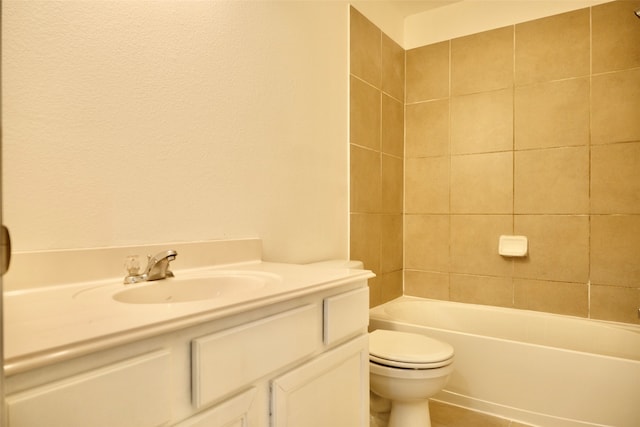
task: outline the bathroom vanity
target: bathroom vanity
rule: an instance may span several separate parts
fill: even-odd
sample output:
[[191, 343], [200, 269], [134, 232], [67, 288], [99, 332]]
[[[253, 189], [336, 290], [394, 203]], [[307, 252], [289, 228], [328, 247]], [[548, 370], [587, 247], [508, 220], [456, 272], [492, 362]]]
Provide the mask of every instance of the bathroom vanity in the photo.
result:
[[197, 277], [199, 282], [209, 277], [268, 277], [267, 285], [238, 293], [222, 290], [214, 297], [177, 302], [121, 302], [115, 296], [136, 286], [157, 286], [161, 281], [140, 285], [123, 285], [107, 280], [8, 292], [5, 296], [7, 340], [5, 408], [7, 426], [132, 426], [206, 426], [235, 427], [258, 426], [352, 427], [368, 425], [368, 279], [373, 274], [363, 270], [269, 263], [253, 260], [174, 272], [177, 277]]

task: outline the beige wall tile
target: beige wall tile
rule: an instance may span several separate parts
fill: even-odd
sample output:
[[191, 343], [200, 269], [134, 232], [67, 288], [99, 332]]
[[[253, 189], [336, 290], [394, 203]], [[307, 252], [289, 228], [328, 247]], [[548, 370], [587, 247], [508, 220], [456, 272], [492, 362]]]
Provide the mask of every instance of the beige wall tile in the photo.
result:
[[389, 156], [382, 154], [382, 199], [381, 212], [386, 213], [394, 213], [401, 214], [403, 210], [403, 160], [400, 158]]
[[400, 157], [404, 156], [404, 151], [403, 147], [404, 141], [404, 109], [402, 103], [384, 94], [382, 96], [381, 136], [382, 150], [384, 153]]
[[589, 78], [579, 78], [553, 82], [543, 83], [515, 88], [515, 146], [517, 150], [537, 148], [584, 145], [589, 144], [590, 130], [590, 83]]
[[588, 283], [555, 282], [524, 279], [514, 279], [515, 307], [523, 309], [548, 312], [567, 315], [586, 317], [588, 316]]
[[403, 194], [404, 178], [403, 167], [404, 145], [404, 50], [355, 10], [351, 8], [351, 53], [350, 102], [350, 171], [351, 213], [350, 246], [351, 256], [356, 259], [362, 259], [366, 266], [379, 276], [369, 281], [370, 295], [370, 304], [374, 306], [400, 295], [402, 290], [403, 244]]
[[403, 295], [403, 285], [402, 281], [403, 275], [401, 270], [392, 272], [386, 273], [381, 274], [382, 288], [381, 295], [383, 302], [387, 302]]
[[380, 262], [382, 227], [381, 222], [381, 216], [377, 214], [352, 214], [350, 216], [350, 259], [359, 260], [364, 263], [364, 268], [371, 270], [376, 274], [380, 274]]
[[592, 77], [592, 144], [629, 141], [640, 141], [640, 122], [639, 118], [640, 104], [640, 68], [632, 70], [616, 72]]
[[382, 90], [399, 101], [404, 102], [404, 87], [405, 65], [405, 52], [403, 48], [383, 33], [381, 49], [382, 55]]
[[570, 147], [516, 152], [515, 157], [514, 198], [515, 213], [526, 214], [542, 213], [547, 214], [589, 214], [589, 147]]
[[511, 152], [495, 153], [458, 156], [451, 156], [451, 212], [456, 213], [512, 213], [513, 209], [513, 156]]
[[350, 13], [350, 72], [373, 85], [377, 88], [381, 88], [381, 31], [371, 22], [355, 9], [351, 6]]
[[451, 274], [450, 279], [450, 300], [460, 302], [498, 306], [509, 307], [513, 307], [513, 285], [511, 277], [502, 277], [480, 276]]
[[640, 67], [640, 27], [633, 11], [640, 9], [640, 0], [626, 0], [624, 1], [616, 1], [592, 7], [592, 50], [593, 72], [596, 73]]
[[512, 228], [512, 217], [508, 215], [451, 215], [451, 272], [456, 273], [510, 277], [512, 273], [512, 264], [511, 260], [498, 255], [498, 246], [499, 236], [503, 234], [511, 234]]
[[451, 99], [451, 154], [462, 154], [512, 150], [513, 146], [513, 88], [456, 97]]
[[445, 213], [449, 212], [449, 161], [448, 157], [435, 157], [431, 158], [405, 159], [405, 209], [407, 213]]
[[520, 85], [588, 75], [590, 71], [590, 12], [587, 8], [515, 25], [515, 79], [516, 85]]
[[406, 51], [406, 102], [411, 103], [447, 97], [449, 94], [449, 41], [446, 41]]
[[405, 269], [404, 274], [404, 293], [408, 295], [425, 298], [444, 300], [449, 300], [449, 274]]
[[381, 156], [379, 152], [351, 145], [350, 150], [350, 208], [352, 212], [361, 212], [376, 213], [381, 211]]
[[350, 91], [350, 143], [368, 147], [379, 151], [381, 144], [381, 135], [380, 131], [381, 115], [381, 92], [368, 84], [352, 76], [350, 79], [351, 84]]
[[386, 273], [403, 270], [403, 217], [400, 213], [396, 215], [381, 215], [381, 248], [380, 271]]
[[514, 26], [509, 26], [451, 40], [451, 89], [452, 95], [459, 95], [487, 91], [509, 87], [513, 86], [514, 58], [513, 51], [514, 45], [513, 38]]
[[449, 99], [445, 99], [421, 103], [406, 105], [406, 121], [405, 152], [407, 157], [422, 157], [447, 155], [449, 152]]
[[591, 285], [591, 299], [590, 316], [591, 318], [621, 322], [640, 324], [640, 318], [638, 315], [638, 309], [640, 306], [640, 289], [623, 287], [595, 285]]
[[586, 283], [589, 278], [589, 216], [543, 215], [516, 215], [514, 225], [514, 231], [516, 235], [523, 235], [528, 237], [528, 254], [526, 258], [517, 258], [514, 263], [514, 277], [524, 278], [582, 283]]
[[449, 271], [450, 264], [449, 249], [449, 216], [445, 215], [405, 215], [405, 248], [404, 257], [405, 268], [412, 269], [436, 271], [445, 272]]
[[608, 213], [613, 214], [617, 213], [640, 214], [640, 142], [630, 143], [593, 146], [591, 150], [591, 213]]
[[608, 216], [593, 215], [591, 219], [591, 283], [598, 284], [632, 287], [639, 287], [640, 281], [640, 264], [639, 260], [640, 248], [640, 215], [629, 216], [625, 215]]
[[383, 304], [385, 302], [382, 297], [382, 282], [381, 278], [376, 276], [376, 277], [368, 279], [369, 295], [369, 304], [370, 308]]

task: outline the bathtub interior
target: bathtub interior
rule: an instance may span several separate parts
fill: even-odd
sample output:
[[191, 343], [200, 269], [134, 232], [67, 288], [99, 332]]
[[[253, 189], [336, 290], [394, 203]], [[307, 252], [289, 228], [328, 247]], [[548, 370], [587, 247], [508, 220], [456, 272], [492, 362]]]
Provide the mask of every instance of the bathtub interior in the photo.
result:
[[[631, 327], [534, 312], [529, 313], [512, 310], [420, 299], [411, 297], [402, 297], [394, 301], [371, 310], [371, 329], [394, 329], [421, 333], [449, 343], [455, 348], [454, 370], [449, 383], [435, 399], [448, 403], [533, 425], [553, 427], [621, 426], [640, 426], [640, 407], [637, 403], [640, 395], [639, 331]], [[624, 343], [606, 348], [615, 339], [627, 340], [632, 344]], [[593, 324], [580, 325], [580, 321]], [[612, 333], [614, 339], [605, 334]]]

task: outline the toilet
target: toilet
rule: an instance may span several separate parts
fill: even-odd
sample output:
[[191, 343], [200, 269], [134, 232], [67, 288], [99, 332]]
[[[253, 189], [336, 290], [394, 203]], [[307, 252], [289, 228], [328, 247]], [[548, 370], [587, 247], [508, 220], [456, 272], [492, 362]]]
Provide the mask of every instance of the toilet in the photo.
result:
[[391, 400], [391, 408], [388, 427], [431, 427], [428, 399], [444, 388], [453, 370], [454, 349], [451, 345], [420, 334], [387, 330], [375, 330], [369, 334], [370, 342], [369, 352], [370, 360], [370, 389], [375, 395]]

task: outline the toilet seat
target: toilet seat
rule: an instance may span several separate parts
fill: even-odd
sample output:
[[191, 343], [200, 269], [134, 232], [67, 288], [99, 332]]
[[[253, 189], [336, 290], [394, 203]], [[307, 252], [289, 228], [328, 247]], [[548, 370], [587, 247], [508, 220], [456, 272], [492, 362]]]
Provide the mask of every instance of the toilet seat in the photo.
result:
[[451, 364], [454, 353], [453, 347], [448, 344], [420, 334], [406, 332], [385, 330], [375, 330], [369, 334], [370, 340], [369, 354], [371, 362], [389, 367], [412, 369], [436, 369]]

